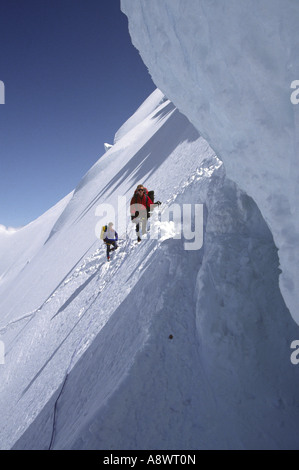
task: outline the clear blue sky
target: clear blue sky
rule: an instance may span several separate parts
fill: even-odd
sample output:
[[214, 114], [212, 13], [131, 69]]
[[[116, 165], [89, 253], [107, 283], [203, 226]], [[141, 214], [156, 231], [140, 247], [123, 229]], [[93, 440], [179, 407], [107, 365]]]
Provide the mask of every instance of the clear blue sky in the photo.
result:
[[120, 0], [0, 0], [0, 79], [5, 83], [5, 104], [0, 106], [0, 224], [16, 227], [29, 223], [44, 212], [72, 190], [92, 165], [104, 152], [103, 142], [112, 143], [116, 131], [155, 88], [146, 68], [132, 44], [128, 31], [127, 19], [120, 10]]

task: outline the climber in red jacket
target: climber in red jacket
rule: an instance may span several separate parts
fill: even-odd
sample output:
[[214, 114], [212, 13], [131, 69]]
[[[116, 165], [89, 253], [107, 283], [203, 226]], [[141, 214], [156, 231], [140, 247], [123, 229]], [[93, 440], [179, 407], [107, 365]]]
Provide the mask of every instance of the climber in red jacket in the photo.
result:
[[[154, 207], [158, 206], [162, 203], [158, 200], [155, 204], [152, 200], [149, 195], [149, 191], [142, 185], [138, 185], [131, 200], [130, 206], [131, 218], [134, 224], [136, 222], [136, 227], [137, 239], [139, 243], [141, 240], [140, 231], [140, 223], [141, 225], [141, 232], [143, 236], [146, 232], [147, 224], [147, 220], [150, 216], [150, 211], [154, 210]], [[150, 195], [154, 194], [151, 190]]]

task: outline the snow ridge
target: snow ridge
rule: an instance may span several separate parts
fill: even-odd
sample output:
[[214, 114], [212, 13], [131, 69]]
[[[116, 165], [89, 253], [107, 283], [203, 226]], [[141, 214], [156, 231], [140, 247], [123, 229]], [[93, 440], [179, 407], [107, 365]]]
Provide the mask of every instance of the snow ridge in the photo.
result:
[[121, 0], [121, 8], [128, 17], [130, 34], [156, 84], [194, 125], [224, 162], [228, 176], [256, 201], [273, 234], [279, 253], [281, 266], [280, 287], [293, 317], [299, 322], [298, 284], [299, 280], [299, 253], [297, 249], [299, 237], [298, 187], [299, 177], [297, 150], [298, 146], [298, 119], [299, 107], [291, 104], [291, 82], [299, 76], [299, 65], [297, 55], [299, 44], [298, 24], [299, 18], [299, 5], [292, 0], [265, 0], [217, 2], [190, 0], [151, 0]]

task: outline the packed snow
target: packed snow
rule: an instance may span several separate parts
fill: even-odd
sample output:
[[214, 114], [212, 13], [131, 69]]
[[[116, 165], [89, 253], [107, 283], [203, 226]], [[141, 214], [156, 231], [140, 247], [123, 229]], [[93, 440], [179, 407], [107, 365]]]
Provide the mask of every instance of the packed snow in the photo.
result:
[[298, 94], [299, 64], [298, 58], [299, 40], [299, 3], [293, 0], [213, 0], [121, 0], [122, 11], [128, 16], [130, 33], [134, 44], [138, 49], [156, 84], [188, 118], [206, 139], [224, 163], [228, 175], [255, 200], [271, 230], [278, 248], [281, 268], [280, 285], [284, 298], [294, 318], [299, 322], [299, 211], [298, 207], [299, 191], [298, 139], [299, 125], [299, 108], [295, 99]]
[[106, 152], [111, 149], [113, 145], [108, 143], [104, 143], [104, 148], [105, 152]]
[[[71, 194], [34, 222], [12, 234], [0, 234], [0, 255], [7, 260], [0, 267], [0, 338], [5, 345], [5, 364], [0, 366], [1, 449], [195, 449], [298, 448], [299, 401], [297, 395], [299, 380], [296, 368], [290, 361], [290, 344], [298, 335], [298, 328], [290, 315], [279, 290], [279, 272], [277, 251], [270, 231], [254, 201], [226, 177], [224, 165], [194, 127], [160, 91], [156, 90], [116, 134], [113, 147], [98, 160]], [[138, 245], [127, 206], [133, 192], [139, 182], [155, 191], [156, 199], [162, 200], [161, 215], [149, 220], [150, 230]], [[203, 243], [200, 249], [188, 250], [177, 229], [178, 216], [173, 208], [184, 208], [188, 203], [203, 207]], [[126, 197], [126, 229], [119, 232], [119, 248], [107, 264], [104, 245], [96, 236], [98, 226], [113, 216], [116, 230], [123, 215], [119, 197]], [[113, 210], [106, 216], [100, 218], [102, 204], [111, 204]], [[164, 214], [174, 212], [168, 221]], [[196, 225], [192, 219], [191, 233]]]

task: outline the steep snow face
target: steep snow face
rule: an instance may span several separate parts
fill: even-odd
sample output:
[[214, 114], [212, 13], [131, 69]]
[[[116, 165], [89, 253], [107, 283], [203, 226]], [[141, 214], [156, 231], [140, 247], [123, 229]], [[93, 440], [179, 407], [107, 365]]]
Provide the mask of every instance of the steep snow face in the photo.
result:
[[[297, 388], [299, 384], [297, 371], [291, 363], [289, 344], [296, 330], [278, 289], [278, 258], [272, 236], [254, 202], [225, 177], [224, 168], [214, 156], [201, 160], [200, 167], [191, 172], [173, 200], [178, 204], [205, 203], [204, 244], [202, 250], [185, 251], [183, 240], [170, 239], [163, 242], [147, 239], [137, 246], [126, 243], [109, 266], [105, 269], [101, 252], [92, 257], [81, 268], [81, 283], [87, 286], [71, 295], [80, 279], [78, 270], [68, 284], [70, 299], [57, 311], [59, 304], [65, 295], [62, 288], [56, 295], [56, 305], [50, 302], [43, 312], [43, 322], [56, 309], [54, 322], [60, 327], [81, 309], [89, 309], [81, 322], [95, 334], [98, 316], [103, 325], [98, 334], [73, 368], [66, 369], [60, 385], [32, 424], [15, 445], [13, 449], [168, 449], [297, 449], [299, 444], [297, 429], [299, 415]], [[26, 387], [22, 406], [41, 389], [40, 377]], [[58, 365], [59, 356], [51, 360]]]
[[[128, 209], [130, 199], [138, 182], [155, 189], [156, 196], [167, 206], [205, 159], [213, 163], [214, 153], [190, 123], [160, 91], [156, 90], [139, 109], [136, 114], [120, 129], [115, 143], [84, 176], [75, 191], [36, 221], [14, 233], [0, 233], [1, 272], [0, 297], [0, 339], [5, 345], [5, 365], [0, 367], [0, 405], [2, 420], [0, 432], [1, 447], [10, 447], [44, 406], [76, 362], [134, 287], [146, 258], [138, 258], [134, 265], [134, 244], [129, 237], [132, 226]], [[96, 225], [107, 222], [108, 215], [101, 218], [97, 213], [97, 208], [102, 204], [110, 204], [114, 211], [115, 226], [119, 233], [121, 245], [111, 269], [105, 265], [105, 248], [96, 235]], [[118, 227], [118, 214], [128, 221], [128, 229], [120, 231]], [[119, 210], [118, 197], [126, 198], [127, 204]], [[124, 370], [128, 370], [132, 361], [125, 355], [126, 366]], [[124, 265], [122, 276], [118, 276], [118, 270]], [[194, 156], [186, 160], [185, 155]]]
[[[0, 438], [1, 448], [32, 449], [194, 449], [298, 448], [298, 374], [290, 359], [290, 342], [297, 336], [295, 325], [288, 312], [278, 287], [278, 258], [273, 238], [254, 201], [226, 177], [224, 167], [212, 150], [185, 117], [157, 89], [117, 133], [114, 145], [83, 178], [66, 207], [56, 221], [44, 245], [35, 257], [40, 272], [37, 278], [27, 265], [18, 284], [12, 287], [15, 293], [25, 284], [30, 302], [36, 302], [35, 291], [39, 292], [39, 308], [33, 311], [21, 310], [17, 300], [10, 299], [11, 314], [6, 311], [0, 332], [7, 348], [6, 363], [0, 370], [0, 412], [2, 419]], [[120, 235], [120, 246], [110, 263], [105, 263], [105, 248], [94, 238], [95, 212], [98, 202], [109, 202], [117, 208], [117, 195], [130, 194], [140, 180], [155, 192], [166, 212], [172, 204], [204, 204], [203, 247], [195, 251], [185, 251], [184, 239], [171, 239], [169, 230], [162, 239], [151, 239], [149, 233], [139, 245], [128, 236], [132, 228]], [[53, 285], [48, 295], [45, 274]], [[160, 224], [151, 217], [150, 227]]]
[[228, 175], [242, 187], [256, 201], [273, 233], [278, 250], [282, 272], [280, 279], [281, 290], [294, 318], [299, 322], [299, 252], [297, 248], [299, 241], [299, 174], [298, 155], [299, 109], [291, 101], [291, 82], [299, 78], [298, 43], [299, 3], [292, 0], [252, 0], [209, 1], [187, 0], [121, 0], [121, 7], [129, 19], [129, 27], [133, 42], [138, 49], [156, 84], [189, 119], [207, 140], [224, 162]]
[[[195, 128], [160, 91], [156, 90], [117, 133], [113, 147], [107, 151], [82, 179], [75, 191], [38, 221], [13, 234], [4, 233], [3, 237], [19, 236], [18, 245], [7, 245], [7, 253], [15, 263], [13, 273], [3, 272], [5, 287], [0, 299], [0, 338], [5, 344], [5, 364], [0, 366], [0, 441], [2, 449], [187, 449], [298, 448], [298, 374], [290, 359], [290, 343], [298, 334], [282, 298], [278, 285], [278, 258], [273, 238], [254, 201], [226, 177], [224, 166]], [[188, 204], [204, 204], [203, 247], [194, 251], [186, 251], [184, 238], [173, 238], [172, 224], [150, 218], [151, 230], [161, 227], [163, 238], [150, 238], [150, 231], [138, 245], [127, 208], [118, 206], [118, 196], [127, 197], [127, 207], [134, 188], [141, 182], [155, 191], [156, 197], [162, 201], [162, 217], [174, 203], [180, 208]], [[106, 203], [114, 208], [115, 225], [120, 237], [119, 248], [107, 264], [103, 243], [96, 238], [95, 229], [98, 223], [107, 222], [108, 215], [100, 219], [97, 205]], [[22, 249], [31, 249], [29, 263], [17, 262]], [[118, 217], [124, 213], [128, 221], [127, 230], [118, 230]], [[30, 247], [30, 240], [39, 242]]]
[[[186, 161], [184, 172], [175, 162], [180, 156], [180, 146], [185, 148], [186, 154], [199, 153], [198, 147], [209, 147], [186, 118], [177, 111], [172, 103], [165, 99], [160, 91], [156, 90], [139, 109], [137, 118], [133, 116], [119, 131], [123, 138], [101, 157], [82, 179], [74, 192], [43, 216], [10, 236], [0, 235], [0, 272], [2, 276], [0, 286], [0, 300], [1, 324], [10, 322], [38, 309], [76, 265], [81, 257], [94, 248], [99, 241], [96, 235], [96, 227], [102, 219], [96, 215], [96, 208], [101, 204], [111, 204], [115, 209], [114, 219], [118, 219], [118, 196], [126, 197], [128, 203], [134, 189], [140, 181], [160, 189], [160, 199], [165, 200], [198, 163]], [[171, 179], [165, 182], [165, 174], [169, 173], [166, 162], [168, 155], [174, 153], [174, 162]], [[187, 146], [195, 141], [200, 142], [189, 151]], [[124, 207], [124, 214], [129, 224], [130, 218]]]

